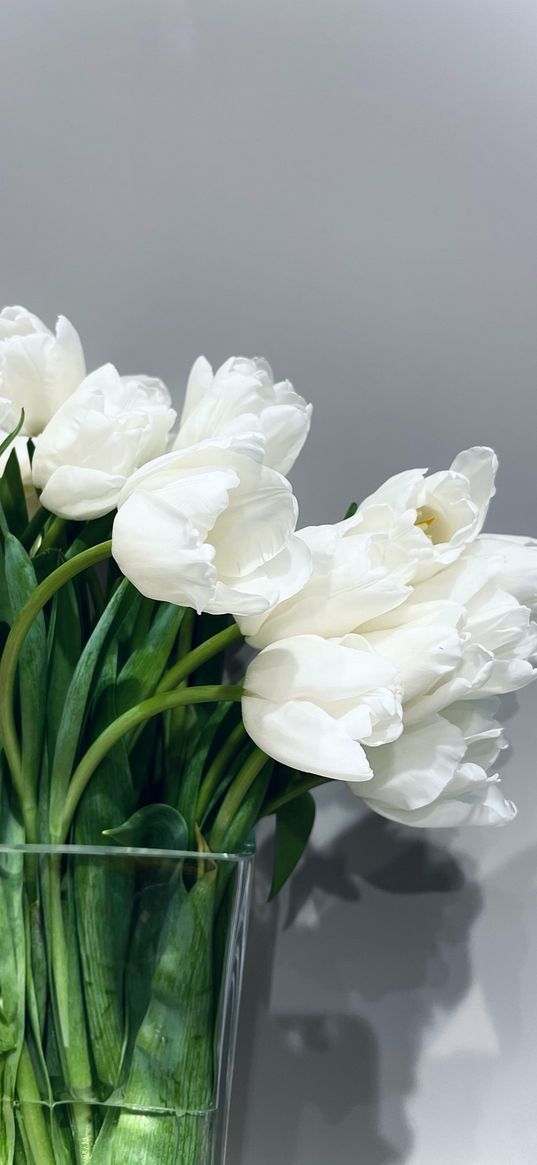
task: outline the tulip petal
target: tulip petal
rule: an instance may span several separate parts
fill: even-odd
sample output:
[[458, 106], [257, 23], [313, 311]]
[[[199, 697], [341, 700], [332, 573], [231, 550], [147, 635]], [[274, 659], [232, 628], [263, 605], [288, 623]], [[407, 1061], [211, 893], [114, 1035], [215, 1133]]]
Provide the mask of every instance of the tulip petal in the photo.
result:
[[54, 415], [57, 410], [63, 403], [78, 387], [84, 379], [86, 372], [85, 358], [80, 338], [77, 331], [66, 317], [60, 315], [57, 320], [55, 341], [50, 345], [49, 355], [45, 372], [45, 388], [49, 398], [50, 415]]
[[[298, 537], [292, 536], [283, 550], [248, 574], [233, 579], [233, 588], [236, 593], [253, 594], [264, 597], [267, 601], [266, 610], [285, 600], [302, 588], [311, 576], [311, 557], [308, 549]], [[258, 623], [260, 617], [249, 616], [248, 625]], [[237, 609], [236, 616], [240, 615]]]
[[392, 809], [411, 810], [419, 809], [437, 799], [454, 776], [457, 768], [465, 755], [466, 744], [461, 731], [439, 715], [413, 728], [407, 728], [397, 741], [368, 754], [374, 774], [368, 793], [368, 799], [384, 806], [384, 810], [389, 816]]
[[427, 692], [444, 677], [450, 675], [460, 662], [463, 646], [462, 627], [464, 620], [464, 609], [452, 604], [426, 604], [426, 611], [420, 620], [419, 609], [414, 608], [416, 619], [397, 628], [369, 633], [367, 637], [369, 643], [383, 656], [393, 662], [397, 669], [405, 701], [410, 701]]
[[173, 450], [154, 459], [131, 474], [119, 499], [119, 506], [133, 493], [141, 488], [146, 492], [158, 490], [175, 482], [182, 473], [198, 469], [215, 469], [234, 470], [238, 473], [250, 460], [261, 466], [263, 454], [263, 446], [256, 434], [248, 433], [220, 439], [207, 440], [189, 448]]
[[495, 494], [495, 479], [498, 468], [498, 459], [493, 449], [486, 447], [473, 447], [459, 453], [452, 462], [451, 470], [463, 476], [469, 483], [469, 495], [477, 510], [476, 534], [480, 531], [484, 523], [490, 501]]
[[532, 611], [533, 615], [537, 615], [537, 540], [528, 537], [490, 534], [479, 536], [468, 551], [469, 555], [487, 558], [497, 563], [496, 577], [499, 586]]
[[336, 721], [321, 708], [307, 701], [292, 701], [276, 704], [261, 698], [245, 695], [242, 702], [243, 718], [246, 730], [257, 745], [275, 759], [292, 768], [325, 777], [349, 781], [368, 781], [371, 776], [371, 770], [364, 751], [360, 744], [353, 740]]
[[292, 537], [285, 548], [268, 561], [249, 574], [228, 581], [224, 579], [218, 581], [214, 599], [206, 610], [213, 614], [223, 614], [232, 611], [236, 619], [241, 623], [256, 624], [263, 620], [264, 614], [276, 604], [301, 588], [307, 580], [311, 572], [311, 559], [306, 546], [296, 537]]
[[216, 572], [211, 560], [213, 553], [211, 547], [200, 542], [190, 522], [167, 503], [161, 493], [149, 493], [139, 490], [128, 498], [116, 515], [112, 536], [112, 553], [124, 575], [132, 580], [140, 592], [149, 598], [190, 606], [201, 612], [213, 596], [216, 582]]
[[479, 766], [485, 770], [489, 769], [496, 761], [500, 752], [509, 746], [504, 736], [503, 728], [494, 718], [500, 702], [495, 698], [456, 703], [445, 709], [441, 715], [462, 730], [467, 746], [465, 760]]
[[405, 726], [414, 725], [436, 713], [440, 712], [453, 703], [464, 699], [480, 697], [486, 694], [486, 685], [494, 666], [494, 660], [492, 654], [476, 643], [469, 643], [464, 647], [460, 662], [457, 667], [428, 692], [424, 693], [405, 705]]
[[497, 826], [509, 823], [515, 818], [517, 810], [514, 804], [503, 796], [498, 781], [488, 776], [480, 769], [480, 781], [474, 781], [473, 796], [469, 796], [468, 789], [464, 798], [452, 797], [442, 797], [428, 805], [414, 811], [410, 811], [388, 808], [383, 804], [364, 797], [364, 802], [371, 809], [379, 814], [404, 825], [421, 828], [457, 828], [469, 826]]
[[395, 676], [395, 668], [386, 660], [365, 648], [357, 636], [347, 636], [343, 644], [337, 640], [325, 640], [315, 635], [302, 635], [282, 640], [265, 648], [249, 665], [247, 676], [248, 692], [270, 700], [283, 700], [314, 699], [317, 704], [331, 707], [340, 700], [351, 699], [356, 705], [361, 697], [389, 684]]
[[266, 361], [258, 358], [233, 357], [227, 361], [214, 373], [205, 357], [200, 357], [194, 364], [189, 377], [184, 407], [174, 449], [184, 449], [205, 440], [248, 432], [257, 432], [263, 444], [265, 465], [282, 473], [288, 473], [302, 448], [309, 430], [311, 419], [311, 408], [287, 380], [274, 385], [272, 370]]
[[10, 401], [17, 419], [23, 407], [25, 411], [24, 433], [34, 437], [39, 435], [60, 406], [79, 385], [85, 374], [85, 361], [79, 337], [72, 325], [62, 316], [58, 318], [55, 336], [38, 317], [21, 307], [10, 307], [0, 313], [0, 396]]
[[205, 539], [229, 504], [230, 492], [237, 488], [240, 479], [234, 470], [209, 467], [205, 469], [196, 467], [191, 470], [184, 470], [170, 483], [158, 490], [145, 492], [153, 492], [155, 496], [163, 499], [166, 505], [189, 520], [201, 540]]
[[285, 548], [294, 532], [298, 514], [298, 506], [288, 481], [275, 471], [246, 460], [240, 471], [240, 484], [230, 497], [229, 505], [220, 517], [214, 530], [213, 541], [216, 553], [215, 561], [219, 574], [226, 577], [248, 575], [278, 554]]
[[114, 510], [125, 478], [107, 473], [102, 470], [62, 465], [53, 472], [41, 493], [40, 500], [41, 505], [56, 515], [65, 519], [85, 521], [102, 516]]
[[[263, 429], [265, 437], [265, 463], [285, 476], [289, 473], [296, 461], [305, 443], [311, 426], [312, 405], [307, 403], [293, 391], [289, 394], [286, 381], [284, 385], [276, 385], [277, 403], [266, 408], [263, 415]], [[297, 401], [301, 403], [297, 408]]]
[[208, 360], [202, 355], [196, 359], [191, 369], [188, 380], [180, 424], [183, 426], [189, 416], [202, 401], [206, 393], [210, 390], [213, 380], [213, 370]]
[[241, 621], [241, 630], [253, 646], [262, 648], [275, 641], [292, 635], [314, 633], [329, 639], [357, 629], [380, 614], [403, 603], [409, 592], [408, 588], [401, 580], [400, 566], [404, 563], [404, 571], [408, 571], [408, 558], [387, 542], [384, 536], [362, 535], [355, 532], [353, 526], [309, 528], [298, 533], [312, 553], [313, 571], [310, 581], [293, 597], [281, 603], [262, 621]]
[[143, 376], [121, 377], [113, 365], [105, 365], [90, 374], [57, 410], [39, 438], [33, 461], [33, 481], [38, 488], [43, 487], [43, 504], [61, 516], [90, 519], [114, 509], [127, 479], [144, 462], [163, 452], [175, 417], [168, 391], [161, 381]]

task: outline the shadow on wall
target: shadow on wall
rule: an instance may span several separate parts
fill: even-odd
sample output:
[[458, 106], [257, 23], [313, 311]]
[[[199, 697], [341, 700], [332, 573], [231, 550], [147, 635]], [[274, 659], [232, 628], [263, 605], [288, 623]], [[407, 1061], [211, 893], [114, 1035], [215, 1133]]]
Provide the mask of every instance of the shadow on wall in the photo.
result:
[[[466, 858], [464, 867], [441, 845], [371, 814], [356, 823], [323, 853], [310, 849], [291, 883], [284, 920], [282, 902], [266, 905], [271, 853], [270, 841], [262, 846], [258, 855], [257, 896], [249, 940], [230, 1133], [229, 1165], [300, 1165], [300, 1149], [307, 1126], [307, 1165], [393, 1165], [406, 1162], [413, 1141], [405, 1110], [414, 1087], [424, 1031], [438, 1008], [451, 1009], [463, 998], [470, 984], [469, 932], [481, 906], [480, 893]], [[286, 933], [280, 940], [278, 975], [284, 949], [285, 968], [304, 989], [305, 1003], [329, 995], [329, 1008], [322, 1003], [315, 1015], [299, 1008], [288, 1014], [270, 1015], [275, 948], [282, 921]], [[349, 1145], [356, 1147], [356, 1156], [349, 1160]]]

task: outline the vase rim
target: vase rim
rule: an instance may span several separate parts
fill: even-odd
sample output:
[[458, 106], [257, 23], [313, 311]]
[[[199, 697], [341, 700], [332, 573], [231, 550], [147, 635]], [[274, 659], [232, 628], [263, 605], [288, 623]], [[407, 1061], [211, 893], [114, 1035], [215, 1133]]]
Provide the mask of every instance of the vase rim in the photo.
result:
[[0, 843], [0, 854], [54, 855], [123, 858], [128, 857], [179, 861], [184, 860], [206, 860], [239, 864], [253, 861], [255, 854], [255, 845], [253, 841], [248, 841], [243, 849], [237, 853], [227, 852], [205, 852], [193, 850], [183, 850], [120, 846], [98, 846], [75, 844], [65, 844], [31, 843], [10, 844]]

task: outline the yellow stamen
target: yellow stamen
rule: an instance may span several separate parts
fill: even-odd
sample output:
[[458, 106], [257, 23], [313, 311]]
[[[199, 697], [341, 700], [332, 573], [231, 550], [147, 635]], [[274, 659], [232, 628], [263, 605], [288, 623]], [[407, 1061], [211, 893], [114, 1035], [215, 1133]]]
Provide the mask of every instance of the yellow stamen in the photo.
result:
[[425, 512], [421, 507], [417, 511], [416, 520], [415, 525], [429, 535], [430, 528], [437, 520], [437, 516], [433, 514], [429, 516], [425, 516]]

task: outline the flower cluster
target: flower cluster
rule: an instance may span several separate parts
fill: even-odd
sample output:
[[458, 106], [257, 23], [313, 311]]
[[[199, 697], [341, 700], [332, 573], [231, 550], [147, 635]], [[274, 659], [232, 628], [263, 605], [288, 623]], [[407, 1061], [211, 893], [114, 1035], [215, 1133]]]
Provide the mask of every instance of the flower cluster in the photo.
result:
[[[123, 376], [109, 363], [87, 375], [81, 343], [73, 326], [60, 316], [55, 335], [35, 316], [18, 306], [0, 313], [0, 427], [5, 434], [14, 428], [23, 408], [25, 421], [16, 445], [25, 483], [40, 491], [40, 504], [60, 518], [87, 521], [117, 511], [112, 532], [113, 554], [121, 569], [145, 596], [194, 607], [200, 613], [262, 614], [302, 585], [310, 570], [308, 549], [294, 535], [298, 514], [297, 504], [284, 473], [291, 468], [307, 437], [312, 410], [287, 381], [276, 384], [265, 360], [233, 358], [214, 373], [204, 357], [195, 362], [188, 383], [183, 414], [177, 432], [172, 432], [176, 418], [168, 389], [161, 381], [141, 374]], [[36, 445], [31, 466], [27, 448], [28, 435]]]
[[65, 521], [87, 521], [111, 515], [112, 553], [121, 571], [144, 596], [218, 615], [231, 614], [257, 654], [247, 669], [242, 707], [246, 731], [261, 749], [287, 767], [320, 777], [342, 779], [376, 812], [411, 825], [495, 824], [512, 818], [515, 809], [490, 771], [506, 741], [496, 717], [498, 696], [525, 686], [537, 674], [531, 662], [537, 651], [537, 541], [482, 534], [497, 469], [495, 454], [485, 447], [460, 452], [449, 470], [433, 474], [414, 469], [391, 478], [342, 522], [297, 531], [298, 507], [286, 475], [306, 442], [312, 409], [287, 381], [275, 383], [269, 364], [259, 359], [231, 358], [215, 372], [202, 356], [192, 368], [179, 424], [163, 381], [142, 375], [122, 375], [109, 363], [87, 375], [81, 343], [72, 325], [61, 316], [54, 334], [27, 310], [15, 306], [0, 314], [0, 429], [13, 432], [24, 409], [23, 425], [15, 441], [23, 480], [45, 509]]
[[522, 688], [537, 675], [531, 661], [537, 650], [537, 541], [481, 534], [498, 465], [491, 449], [474, 448], [459, 454], [447, 472], [427, 476], [421, 469], [393, 477], [359, 507], [355, 515], [333, 526], [307, 528], [297, 534], [312, 552], [313, 574], [301, 590], [264, 616], [241, 620], [241, 627], [252, 646], [262, 649], [248, 668], [243, 713], [246, 727], [257, 743], [282, 762], [309, 773], [342, 779], [375, 811], [400, 822], [421, 826], [500, 823], [513, 817], [515, 808], [503, 795], [497, 775], [488, 775], [506, 741], [496, 715], [499, 695]]

